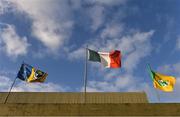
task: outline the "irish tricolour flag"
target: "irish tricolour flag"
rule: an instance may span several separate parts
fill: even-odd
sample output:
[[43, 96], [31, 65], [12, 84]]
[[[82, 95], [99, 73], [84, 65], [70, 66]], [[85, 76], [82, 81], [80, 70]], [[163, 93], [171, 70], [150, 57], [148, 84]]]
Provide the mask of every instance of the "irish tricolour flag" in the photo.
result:
[[116, 50], [109, 52], [97, 52], [93, 50], [88, 49], [88, 59], [89, 61], [100, 62], [102, 64], [103, 64], [104, 67], [111, 68], [117, 68], [121, 67], [121, 55], [120, 51]]

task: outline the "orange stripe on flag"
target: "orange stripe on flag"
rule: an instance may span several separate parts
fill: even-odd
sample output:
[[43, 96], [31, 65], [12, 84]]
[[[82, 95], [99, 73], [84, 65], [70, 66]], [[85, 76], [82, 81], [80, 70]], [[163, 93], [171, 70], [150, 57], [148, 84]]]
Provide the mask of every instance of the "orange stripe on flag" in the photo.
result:
[[121, 52], [117, 50], [110, 52], [109, 56], [110, 58], [111, 63], [110, 61], [110, 67], [113, 68], [117, 68], [121, 67]]

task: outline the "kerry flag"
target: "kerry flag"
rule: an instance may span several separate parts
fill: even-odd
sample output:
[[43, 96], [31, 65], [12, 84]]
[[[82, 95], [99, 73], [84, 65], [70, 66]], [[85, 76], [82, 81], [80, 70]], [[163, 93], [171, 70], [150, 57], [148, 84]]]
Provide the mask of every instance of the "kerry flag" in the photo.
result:
[[176, 79], [175, 81], [175, 77], [171, 76], [169, 76], [156, 72], [155, 72], [152, 70], [151, 69], [149, 65], [149, 70], [151, 77], [153, 81], [154, 88], [167, 92], [169, 92], [173, 91], [173, 90], [175, 83]]
[[110, 52], [97, 52], [93, 50], [88, 49], [88, 59], [89, 61], [100, 62], [102, 64], [103, 64], [104, 67], [109, 68], [120, 68], [121, 66], [121, 52], [117, 50], [114, 50]]
[[27, 64], [23, 63], [21, 66], [19, 71], [17, 77], [22, 80], [28, 82], [44, 82], [48, 74], [42, 71], [31, 66]]

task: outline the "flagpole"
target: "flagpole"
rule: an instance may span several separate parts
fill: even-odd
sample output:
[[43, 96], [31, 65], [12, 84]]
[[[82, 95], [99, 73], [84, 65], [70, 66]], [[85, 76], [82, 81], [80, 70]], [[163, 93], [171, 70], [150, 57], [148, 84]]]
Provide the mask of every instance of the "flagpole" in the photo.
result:
[[160, 102], [160, 96], [157, 90], [155, 88], [156, 95], [159, 102]]
[[17, 77], [16, 77], [13, 82], [8, 93], [8, 94], [5, 99], [4, 104], [6, 104], [8, 98], [14, 85], [16, 81]]
[[[5, 99], [4, 104], [6, 104], [8, 98], [14, 85], [16, 81], [17, 77], [16, 76], [13, 82], [7, 95]], [[24, 60], [23, 63], [24, 65]]]
[[[160, 102], [160, 96], [157, 90], [155, 89], [154, 89], [156, 93], [156, 96], [159, 102]], [[150, 75], [152, 74], [150, 73], [152, 70], [150, 64], [148, 62], [148, 67]], [[152, 80], [153, 80], [153, 79], [152, 78]]]
[[85, 51], [85, 56], [86, 54], [85, 59], [85, 64], [84, 77], [84, 100], [83, 100], [85, 104], [86, 102], [86, 93], [87, 79], [87, 61], [88, 57], [87, 59], [88, 50], [88, 46], [87, 44]]

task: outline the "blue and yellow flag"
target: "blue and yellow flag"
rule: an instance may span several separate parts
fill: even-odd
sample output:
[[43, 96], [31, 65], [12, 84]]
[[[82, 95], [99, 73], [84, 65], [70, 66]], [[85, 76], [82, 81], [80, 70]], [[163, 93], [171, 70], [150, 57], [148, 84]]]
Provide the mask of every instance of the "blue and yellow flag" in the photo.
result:
[[27, 64], [23, 63], [21, 66], [21, 67], [19, 71], [17, 77], [22, 80], [28, 82], [44, 82], [48, 74], [40, 70], [36, 69], [33, 67]]

